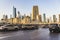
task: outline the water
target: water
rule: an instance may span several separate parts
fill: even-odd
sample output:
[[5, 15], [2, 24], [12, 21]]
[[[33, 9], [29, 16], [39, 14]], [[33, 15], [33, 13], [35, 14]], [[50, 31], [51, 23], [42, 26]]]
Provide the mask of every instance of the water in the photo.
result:
[[2, 36], [9, 36], [3, 39], [0, 40], [60, 40], [60, 33], [50, 33], [48, 28], [40, 28], [37, 30], [22, 30], [18, 31], [14, 32], [16, 31], [12, 32], [0, 32], [0, 36], [4, 35]]
[[33, 30], [29, 31], [30, 30], [26, 31], [23, 31], [24, 35], [25, 36], [29, 39], [34, 40], [60, 40], [60, 33], [50, 33], [49, 29], [47, 28], [41, 28], [37, 30]]

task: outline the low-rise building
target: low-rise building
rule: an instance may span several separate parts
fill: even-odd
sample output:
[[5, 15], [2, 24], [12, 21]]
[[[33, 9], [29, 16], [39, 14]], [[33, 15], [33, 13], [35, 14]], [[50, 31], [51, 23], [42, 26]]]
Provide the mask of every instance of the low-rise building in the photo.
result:
[[21, 20], [22, 24], [27, 24], [31, 22], [30, 18], [31, 17], [27, 16], [25, 17]]
[[12, 24], [21, 24], [21, 19], [19, 18], [11, 18], [7, 20], [9, 21], [8, 22]]

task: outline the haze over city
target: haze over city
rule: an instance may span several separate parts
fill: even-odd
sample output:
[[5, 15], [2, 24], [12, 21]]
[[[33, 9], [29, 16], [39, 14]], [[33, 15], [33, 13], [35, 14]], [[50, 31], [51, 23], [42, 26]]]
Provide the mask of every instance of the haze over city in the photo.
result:
[[60, 40], [60, 0], [0, 0], [0, 40]]
[[6, 14], [10, 17], [10, 14], [13, 14], [13, 6], [16, 7], [17, 11], [20, 11], [21, 15], [27, 14], [25, 15], [30, 15], [31, 12], [32, 14], [32, 9], [33, 5], [38, 5], [39, 9], [39, 14], [41, 14], [41, 16], [44, 12], [47, 16], [52, 16], [53, 14], [57, 15], [60, 14], [60, 0], [0, 0], [0, 19], [2, 18], [3, 14], [7, 15]]

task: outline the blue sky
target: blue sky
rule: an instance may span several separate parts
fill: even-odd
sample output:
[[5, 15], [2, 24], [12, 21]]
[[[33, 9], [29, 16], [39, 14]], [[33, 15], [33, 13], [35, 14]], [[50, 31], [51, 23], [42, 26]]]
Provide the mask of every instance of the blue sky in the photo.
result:
[[0, 0], [0, 20], [2, 18], [3, 14], [7, 14], [9, 17], [11, 13], [12, 15], [13, 13], [13, 7], [14, 5], [17, 9], [18, 12], [19, 10], [22, 16], [24, 14], [29, 15], [31, 12], [32, 14], [32, 9], [33, 5], [38, 5], [39, 9], [39, 14], [43, 15], [44, 12], [47, 16], [52, 16], [53, 14], [57, 15], [60, 14], [60, 0]]

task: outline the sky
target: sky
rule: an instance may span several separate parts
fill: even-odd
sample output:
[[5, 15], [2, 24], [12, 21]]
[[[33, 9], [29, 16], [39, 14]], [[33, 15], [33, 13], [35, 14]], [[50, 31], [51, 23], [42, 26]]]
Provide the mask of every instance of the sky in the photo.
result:
[[43, 15], [43, 13], [45, 13], [47, 17], [53, 17], [51, 16], [55, 14], [55, 16], [56, 14], [58, 19], [58, 15], [60, 14], [60, 0], [0, 0], [0, 20], [2, 18], [5, 13], [6, 16], [7, 14], [9, 18], [12, 13], [13, 16], [13, 5], [17, 10], [18, 12], [19, 10], [21, 15], [27, 14], [25, 15], [30, 15], [31, 12], [32, 14], [32, 8], [34, 5], [38, 5], [39, 9], [39, 14]]

